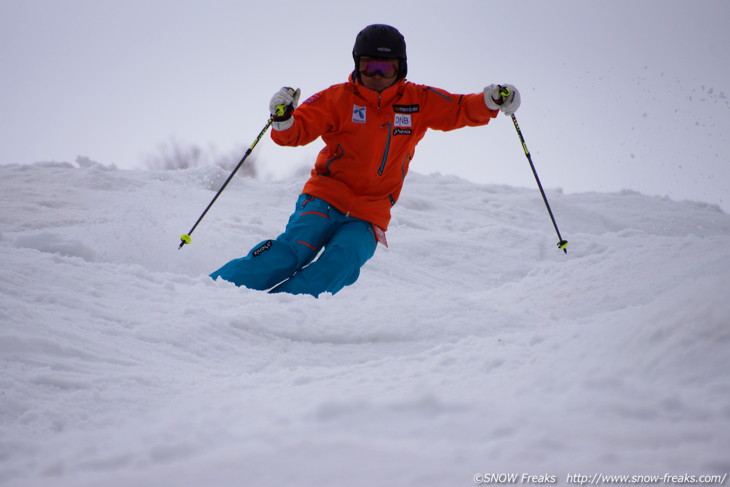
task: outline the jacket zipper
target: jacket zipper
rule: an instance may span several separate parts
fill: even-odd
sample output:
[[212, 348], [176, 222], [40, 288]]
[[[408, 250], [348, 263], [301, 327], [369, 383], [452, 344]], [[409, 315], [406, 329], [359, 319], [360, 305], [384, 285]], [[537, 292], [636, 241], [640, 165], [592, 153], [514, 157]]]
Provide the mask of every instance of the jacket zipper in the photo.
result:
[[384, 170], [389, 152], [389, 148], [391, 140], [392, 126], [392, 122], [388, 122], [387, 127], [387, 136], [385, 149], [383, 155], [380, 166], [378, 170], [378, 174], [382, 177]]

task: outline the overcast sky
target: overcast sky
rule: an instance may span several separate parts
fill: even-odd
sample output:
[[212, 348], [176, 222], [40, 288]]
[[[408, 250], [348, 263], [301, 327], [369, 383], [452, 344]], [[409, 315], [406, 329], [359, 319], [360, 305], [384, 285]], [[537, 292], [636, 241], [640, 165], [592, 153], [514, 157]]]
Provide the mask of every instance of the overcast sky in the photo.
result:
[[[352, 68], [351, 50], [356, 33], [371, 22], [395, 25], [407, 39], [410, 80], [459, 93], [480, 92], [487, 83], [514, 83], [524, 95], [518, 118], [544, 185], [569, 192], [633, 190], [680, 199], [690, 198], [718, 204], [730, 212], [730, 28], [730, 1], [721, 0], [514, 1], [326, 1], [322, 0], [259, 2], [223, 0], [0, 0], [0, 163], [27, 163], [52, 160], [73, 162], [78, 155], [123, 168], [144, 168], [144, 159], [172, 138], [226, 154], [247, 147], [266, 123], [270, 96], [283, 85], [301, 87], [303, 99], [327, 86], [345, 81]], [[430, 132], [418, 148], [411, 170], [457, 175], [476, 182], [534, 187], [534, 181], [509, 118], [501, 117], [488, 126], [447, 133]], [[268, 138], [255, 149], [260, 171], [281, 178], [300, 165], [311, 164], [322, 143], [294, 149], [276, 147]]]

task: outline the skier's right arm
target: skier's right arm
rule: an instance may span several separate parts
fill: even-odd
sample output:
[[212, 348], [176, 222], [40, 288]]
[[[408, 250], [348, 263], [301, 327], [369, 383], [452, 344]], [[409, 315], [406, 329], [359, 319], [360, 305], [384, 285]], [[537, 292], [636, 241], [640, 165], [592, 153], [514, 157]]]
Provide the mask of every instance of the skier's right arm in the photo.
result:
[[269, 106], [273, 119], [271, 136], [273, 141], [279, 145], [286, 146], [298, 146], [310, 143], [331, 129], [331, 109], [327, 107], [326, 97], [327, 90], [316, 94], [305, 101], [302, 106], [297, 108], [297, 104], [299, 97], [299, 91], [291, 88], [282, 88], [272, 98]]

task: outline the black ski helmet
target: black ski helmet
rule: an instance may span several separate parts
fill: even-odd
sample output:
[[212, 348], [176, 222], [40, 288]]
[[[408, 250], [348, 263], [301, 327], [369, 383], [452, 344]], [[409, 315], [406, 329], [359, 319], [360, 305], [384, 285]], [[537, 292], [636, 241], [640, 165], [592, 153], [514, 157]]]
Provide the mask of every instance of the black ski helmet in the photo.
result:
[[353, 57], [355, 64], [354, 79], [359, 78], [359, 59], [361, 56], [399, 60], [399, 68], [397, 79], [405, 78], [407, 71], [407, 67], [406, 44], [403, 35], [395, 28], [391, 26], [382, 24], [374, 24], [366, 27], [358, 33], [353, 49]]

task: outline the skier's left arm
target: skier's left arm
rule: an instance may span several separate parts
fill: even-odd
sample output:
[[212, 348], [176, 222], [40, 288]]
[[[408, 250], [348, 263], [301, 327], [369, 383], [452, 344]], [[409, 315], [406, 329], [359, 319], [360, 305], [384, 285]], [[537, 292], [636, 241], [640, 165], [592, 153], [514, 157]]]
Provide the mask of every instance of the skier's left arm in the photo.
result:
[[[490, 85], [484, 89], [483, 93], [461, 95], [430, 87], [424, 87], [423, 93], [426, 98], [426, 103], [429, 108], [428, 124], [429, 128], [447, 131], [469, 126], [476, 126], [485, 125], [499, 114], [500, 110], [509, 116], [516, 111], [520, 104], [520, 96], [518, 90], [513, 85]], [[509, 96], [503, 96], [500, 90], [504, 87], [509, 87]], [[496, 89], [496, 98], [493, 98]]]

